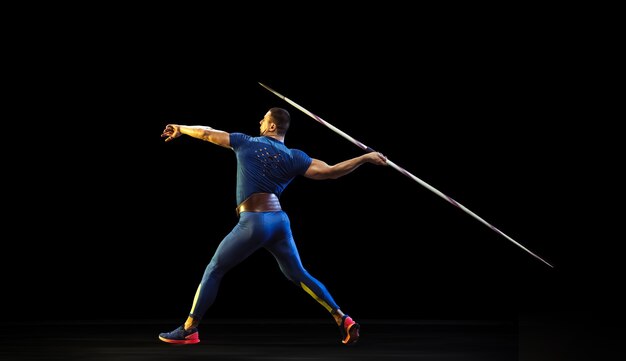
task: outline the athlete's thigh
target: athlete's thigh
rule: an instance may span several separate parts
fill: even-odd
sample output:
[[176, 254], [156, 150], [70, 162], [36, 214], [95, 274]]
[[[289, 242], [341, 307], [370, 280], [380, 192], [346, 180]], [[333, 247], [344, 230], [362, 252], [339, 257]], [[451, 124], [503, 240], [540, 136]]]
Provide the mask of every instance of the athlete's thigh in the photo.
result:
[[286, 213], [282, 212], [281, 213], [279, 220], [274, 226], [273, 238], [266, 244], [265, 248], [272, 253], [281, 268], [284, 272], [288, 270], [293, 271], [302, 268], [302, 265], [297, 247], [291, 231], [289, 219]]
[[253, 253], [260, 248], [264, 240], [263, 232], [259, 228], [259, 220], [252, 214], [246, 214], [250, 212], [244, 212], [236, 226], [225, 236], [218, 246], [212, 260], [217, 262], [222, 267], [231, 267], [239, 263], [248, 257]]

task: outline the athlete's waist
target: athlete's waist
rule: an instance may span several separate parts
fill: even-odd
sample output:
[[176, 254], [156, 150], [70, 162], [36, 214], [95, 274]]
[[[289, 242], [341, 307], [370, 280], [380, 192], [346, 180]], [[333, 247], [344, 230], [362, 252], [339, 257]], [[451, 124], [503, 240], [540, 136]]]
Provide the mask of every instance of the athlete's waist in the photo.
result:
[[273, 193], [253, 193], [236, 207], [236, 211], [237, 217], [243, 212], [265, 212], [278, 211], [282, 210], [278, 197]]

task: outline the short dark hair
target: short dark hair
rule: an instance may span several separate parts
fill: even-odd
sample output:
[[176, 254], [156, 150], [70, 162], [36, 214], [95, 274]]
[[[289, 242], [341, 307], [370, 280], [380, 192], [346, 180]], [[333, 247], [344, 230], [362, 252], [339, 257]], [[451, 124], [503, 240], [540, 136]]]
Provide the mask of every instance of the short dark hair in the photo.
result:
[[277, 127], [277, 134], [283, 136], [284, 136], [289, 128], [290, 124], [290, 114], [286, 109], [277, 107], [270, 108], [270, 111], [272, 120]]

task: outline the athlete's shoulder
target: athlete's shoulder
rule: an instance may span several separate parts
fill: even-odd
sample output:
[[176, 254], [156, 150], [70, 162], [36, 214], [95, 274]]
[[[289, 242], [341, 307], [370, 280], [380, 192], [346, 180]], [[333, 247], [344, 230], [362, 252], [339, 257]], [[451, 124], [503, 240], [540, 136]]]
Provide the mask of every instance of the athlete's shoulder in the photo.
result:
[[233, 132], [231, 133], [230, 134], [230, 143], [231, 147], [235, 147], [235, 148], [246, 142], [248, 142], [254, 139], [255, 138], [251, 136], [244, 133], [238, 132]]
[[299, 157], [303, 159], [308, 159], [312, 158], [304, 151], [296, 148], [291, 148], [290, 150], [292, 155], [296, 157]]

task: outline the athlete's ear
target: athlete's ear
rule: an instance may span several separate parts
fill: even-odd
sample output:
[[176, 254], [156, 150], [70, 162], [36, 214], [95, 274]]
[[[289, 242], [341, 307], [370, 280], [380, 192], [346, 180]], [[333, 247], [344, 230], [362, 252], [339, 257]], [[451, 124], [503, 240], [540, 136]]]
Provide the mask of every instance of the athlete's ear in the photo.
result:
[[273, 122], [270, 121], [269, 124], [269, 131], [273, 132], [276, 131], [277, 127], [277, 125]]

